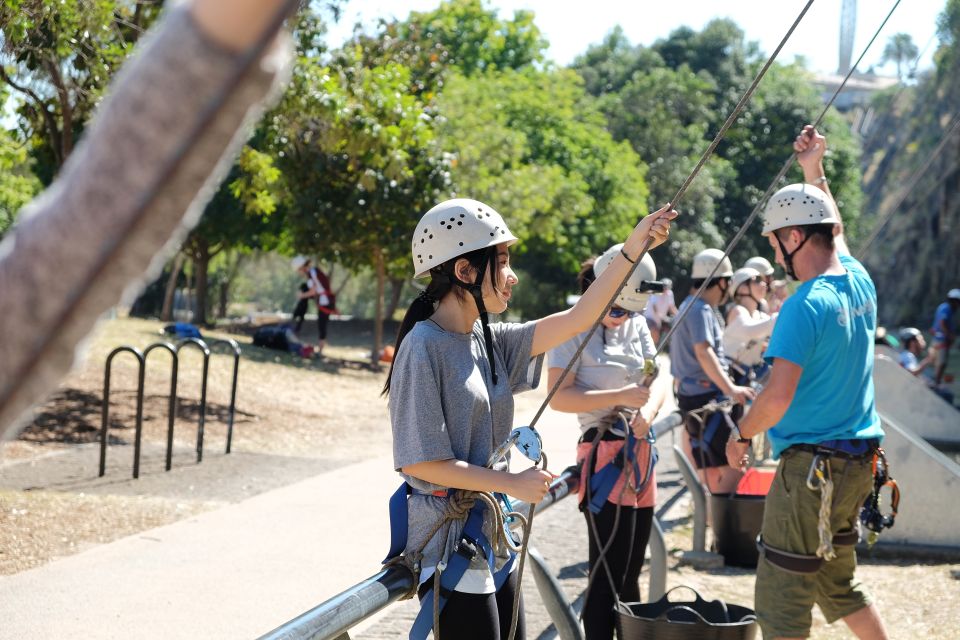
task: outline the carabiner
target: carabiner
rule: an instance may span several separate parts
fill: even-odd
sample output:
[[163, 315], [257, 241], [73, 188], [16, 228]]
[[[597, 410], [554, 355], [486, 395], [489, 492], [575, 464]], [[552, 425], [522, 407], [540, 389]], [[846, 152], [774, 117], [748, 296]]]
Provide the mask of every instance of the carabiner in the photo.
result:
[[[812, 491], [818, 491], [822, 485], [825, 478], [824, 470], [825, 462], [824, 458], [820, 454], [815, 454], [810, 467], [806, 480], [806, 486]], [[816, 483], [813, 481], [816, 476]]]

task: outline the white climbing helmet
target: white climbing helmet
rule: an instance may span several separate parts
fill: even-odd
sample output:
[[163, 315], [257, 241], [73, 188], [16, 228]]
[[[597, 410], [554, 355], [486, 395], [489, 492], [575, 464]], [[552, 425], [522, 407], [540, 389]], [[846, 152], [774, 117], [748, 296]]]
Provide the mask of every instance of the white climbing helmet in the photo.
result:
[[754, 256], [747, 260], [744, 265], [745, 268], [749, 267], [754, 269], [761, 275], [766, 276], [770, 276], [774, 274], [774, 269], [770, 262], [766, 258], [759, 256]]
[[703, 250], [694, 257], [692, 268], [691, 278], [696, 279], [704, 279], [711, 277], [711, 273], [716, 269], [712, 276], [714, 278], [733, 277], [733, 271], [731, 262], [728, 257], [725, 257], [723, 251], [711, 248]]
[[736, 292], [739, 286], [761, 275], [757, 269], [750, 267], [743, 267], [734, 272], [731, 282], [731, 291]]
[[476, 200], [460, 198], [448, 200], [436, 205], [421, 217], [412, 240], [412, 257], [416, 279], [427, 276], [432, 268], [472, 251], [504, 243], [511, 245], [517, 242], [517, 238], [511, 233], [501, 215], [493, 208]]
[[297, 271], [309, 262], [308, 258], [302, 255], [296, 255], [291, 261], [291, 266], [293, 270]]
[[[616, 304], [626, 310], [639, 312], [644, 310], [651, 292], [644, 284], [656, 281], [656, 266], [651, 256], [646, 253], [631, 275], [627, 283], [622, 289], [616, 300]], [[620, 243], [611, 247], [594, 262], [594, 273], [598, 277], [609, 267], [620, 253], [624, 245]]]
[[767, 235], [774, 231], [788, 226], [835, 223], [840, 223], [834, 204], [824, 191], [813, 185], [797, 183], [782, 188], [772, 196], [765, 207], [762, 234]]
[[948, 291], [947, 298], [950, 300], [960, 300], [960, 289], [955, 288]]

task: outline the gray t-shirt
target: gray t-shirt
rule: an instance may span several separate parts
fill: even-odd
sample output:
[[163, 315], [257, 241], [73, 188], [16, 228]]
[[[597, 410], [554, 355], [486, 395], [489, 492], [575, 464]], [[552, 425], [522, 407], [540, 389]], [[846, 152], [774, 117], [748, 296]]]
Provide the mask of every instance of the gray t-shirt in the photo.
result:
[[678, 325], [672, 337], [670, 347], [671, 373], [679, 383], [679, 395], [688, 396], [698, 395], [720, 390], [710, 380], [701, 367], [694, 350], [694, 344], [705, 342], [712, 347], [723, 367], [728, 365], [723, 347], [723, 330], [720, 317], [714, 308], [701, 299], [693, 300], [692, 296], [688, 296], [681, 304], [678, 315], [683, 313], [686, 307], [692, 305], [690, 310]]
[[[394, 466], [398, 471], [405, 466], [427, 461], [456, 459], [484, 467], [493, 449], [506, 440], [513, 428], [514, 410], [513, 394], [535, 388], [539, 382], [542, 356], [530, 361], [535, 324], [491, 323], [498, 384], [493, 386], [480, 322], [467, 334], [448, 332], [429, 319], [416, 324], [405, 337], [396, 355], [391, 382], [389, 405], [393, 435]], [[408, 500], [408, 541], [405, 553], [418, 551], [444, 513], [447, 499], [415, 492]], [[445, 537], [442, 529], [423, 549], [421, 581], [427, 578], [440, 558], [447, 557], [460, 537], [463, 522], [454, 522]], [[478, 593], [492, 592], [492, 578], [483, 558], [477, 556], [457, 590]], [[447, 489], [400, 473], [418, 492], [430, 492]], [[489, 540], [494, 540], [491, 518], [486, 517], [483, 529]], [[504, 548], [497, 551], [499, 568], [508, 556]], [[508, 464], [502, 463], [496, 468], [505, 470]]]
[[[627, 320], [618, 327], [610, 329], [600, 326], [592, 336], [568, 375], [574, 376], [576, 386], [589, 390], [605, 390], [621, 388], [632, 382], [639, 382], [642, 378], [644, 358], [654, 358], [656, 350], [648, 325], [643, 317], [638, 316]], [[589, 332], [584, 332], [550, 351], [548, 358], [550, 368], [565, 368]], [[577, 414], [582, 432], [602, 424], [612, 424], [620, 407], [609, 407]]]

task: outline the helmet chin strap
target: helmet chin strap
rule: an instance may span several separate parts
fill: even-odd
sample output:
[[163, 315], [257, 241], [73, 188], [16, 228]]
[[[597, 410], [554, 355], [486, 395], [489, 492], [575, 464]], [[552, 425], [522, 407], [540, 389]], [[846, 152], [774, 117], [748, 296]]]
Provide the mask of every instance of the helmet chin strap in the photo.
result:
[[473, 284], [469, 284], [461, 280], [453, 273], [450, 277], [452, 282], [465, 289], [470, 293], [473, 298], [478, 309], [483, 331], [485, 346], [491, 373], [492, 384], [496, 385], [498, 381], [494, 360], [492, 334], [489, 327], [488, 316], [483, 299], [482, 289], [482, 285], [487, 269], [488, 261], [484, 260], [476, 276]]
[[793, 258], [809, 239], [810, 235], [806, 234], [804, 238], [792, 252], [787, 252], [784, 244], [777, 233], [773, 230], [772, 235], [776, 238], [784, 258], [784, 265], [786, 274], [789, 279], [796, 281], [797, 279], [794, 269], [793, 262]]

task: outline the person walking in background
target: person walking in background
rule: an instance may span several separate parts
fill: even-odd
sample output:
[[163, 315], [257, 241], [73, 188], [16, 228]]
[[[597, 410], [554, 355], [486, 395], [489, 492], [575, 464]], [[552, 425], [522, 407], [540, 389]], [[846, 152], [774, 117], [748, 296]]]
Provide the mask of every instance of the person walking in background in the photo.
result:
[[[646, 439], [652, 423], [661, 408], [669, 387], [666, 376], [656, 379], [650, 388], [643, 384], [645, 361], [654, 359], [657, 349], [642, 313], [653, 301], [647, 291], [656, 280], [656, 268], [652, 257], [646, 254], [576, 361], [573, 356], [587, 336], [585, 331], [549, 352], [548, 386], [553, 389], [567, 365], [572, 367], [549, 405], [555, 410], [577, 414], [581, 433], [577, 449], [577, 461], [581, 468], [579, 503], [586, 519], [589, 544], [590, 589], [583, 607], [583, 619], [587, 640], [613, 640], [615, 623], [614, 608], [615, 600], [634, 602], [641, 600], [638, 581], [651, 531], [656, 492], [652, 443]], [[582, 294], [618, 257], [623, 245], [614, 245], [598, 258], [585, 261], [578, 279]], [[600, 549], [607, 549], [601, 565]], [[591, 493], [585, 491], [589, 481]]]
[[[725, 445], [731, 427], [742, 415], [743, 405], [754, 397], [753, 389], [735, 383], [728, 372], [728, 363], [723, 344], [723, 321], [718, 309], [728, 297], [733, 270], [729, 259], [719, 249], [706, 249], [695, 256], [693, 261], [691, 294], [680, 304], [681, 319], [675, 328], [670, 348], [671, 368], [676, 386], [678, 405], [683, 415], [686, 432], [685, 449], [694, 466], [702, 472], [705, 484], [711, 493], [731, 493], [742, 475], [726, 465]], [[704, 411], [705, 404], [731, 399], [736, 405], [729, 411]], [[694, 298], [693, 292], [706, 283], [701, 299]]]
[[921, 380], [935, 393], [952, 405], [954, 401], [954, 394], [943, 384], [937, 385], [932, 377], [927, 374], [926, 370], [936, 359], [938, 352], [932, 348], [928, 349], [922, 332], [912, 326], [900, 330], [900, 341], [902, 349], [898, 360], [900, 365], [909, 372]]
[[941, 385], [949, 360], [949, 351], [955, 340], [956, 335], [955, 316], [957, 310], [960, 306], [960, 289], [955, 288], [950, 290], [947, 295], [947, 300], [939, 305], [935, 312], [931, 330], [933, 335], [932, 348], [935, 354], [935, 366], [934, 381], [936, 385]]
[[776, 192], [765, 208], [763, 230], [787, 274], [803, 283], [781, 308], [765, 357], [772, 366], [769, 380], [727, 443], [727, 459], [732, 468], [744, 468], [751, 437], [768, 432], [779, 465], [765, 503], [760, 541], [761, 553], [755, 585], [755, 608], [764, 639], [809, 637], [814, 603], [819, 606], [829, 624], [841, 618], [860, 639], [885, 640], [887, 636], [879, 611], [855, 576], [859, 513], [874, 488], [873, 457], [884, 434], [874, 404], [873, 356], [877, 314], [876, 288], [863, 266], [849, 254], [838, 210], [827, 185], [822, 162], [827, 140], [808, 124], [793, 144], [807, 184], [792, 184]]
[[[509, 247], [517, 241], [499, 213], [486, 204], [467, 198], [442, 202], [423, 215], [413, 235], [411, 248], [415, 277], [429, 277], [429, 283], [408, 308], [397, 335], [395, 356], [382, 393], [388, 394], [393, 440], [393, 464], [405, 481], [404, 509], [408, 533], [402, 556], [419, 569], [419, 597], [431, 621], [435, 592], [444, 605], [439, 615], [440, 636], [462, 640], [500, 638], [508, 636], [518, 594], [516, 572], [511, 570], [514, 557], [503, 540], [494, 518], [493, 507], [484, 508], [481, 500], [468, 514], [450, 512], [470, 492], [502, 492], [536, 505], [546, 492], [553, 476], [541, 468], [530, 468], [516, 474], [508, 471], [508, 460], [494, 461], [492, 469], [486, 466], [493, 450], [508, 438], [514, 423], [514, 395], [538, 385], [542, 354], [588, 329], [596, 321], [649, 240], [654, 247], [666, 241], [675, 212], [668, 206], [642, 219], [611, 264], [572, 308], [526, 323], [488, 322], [488, 313], [503, 314], [519, 281], [510, 264]], [[467, 546], [477, 549], [465, 571], [450, 571], [451, 555], [466, 552]], [[519, 598], [517, 640], [524, 638], [522, 602]], [[465, 534], [478, 541], [481, 532], [490, 545], [481, 551]], [[479, 530], [463, 533], [468, 526]]]
[[330, 286], [329, 280], [324, 272], [317, 267], [311, 265], [310, 259], [300, 255], [293, 258], [291, 262], [292, 267], [306, 279], [306, 288], [302, 285], [298, 295], [299, 299], [298, 306], [294, 314], [296, 318], [297, 312], [303, 312], [297, 324], [298, 334], [307, 310], [299, 305], [309, 300], [315, 300], [318, 314], [317, 324], [318, 334], [317, 355], [322, 355], [326, 343], [329, 319], [330, 315], [336, 311], [335, 296]]
[[672, 280], [664, 277], [661, 281], [664, 290], [652, 294], [643, 313], [654, 343], [659, 343], [662, 332], [678, 311], [675, 302], [674, 293], [672, 289]]

